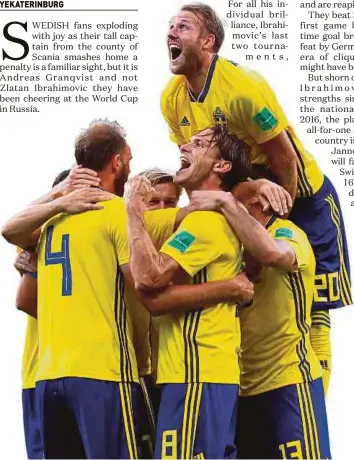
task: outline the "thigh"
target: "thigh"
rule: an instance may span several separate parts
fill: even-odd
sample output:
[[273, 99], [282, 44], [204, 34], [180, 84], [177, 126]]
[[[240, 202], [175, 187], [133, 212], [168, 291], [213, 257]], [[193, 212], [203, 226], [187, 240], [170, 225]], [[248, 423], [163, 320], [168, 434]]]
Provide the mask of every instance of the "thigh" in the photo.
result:
[[235, 458], [236, 454], [234, 441], [235, 435], [238, 389], [238, 385], [228, 385], [194, 383], [190, 384], [168, 384], [163, 386], [162, 391], [160, 407], [157, 424], [156, 437], [155, 458], [187, 458]]
[[197, 423], [193, 457], [206, 458], [236, 458], [236, 451], [235, 440], [237, 417], [238, 399], [239, 385], [223, 384], [211, 384], [207, 383], [202, 385], [201, 399], [199, 410], [199, 415]]
[[194, 383], [189, 384], [167, 384], [162, 387], [162, 391], [156, 431], [156, 443], [155, 447], [154, 458], [174, 459], [178, 458], [188, 459], [193, 458], [193, 453], [195, 437], [199, 413], [202, 389], [202, 384]]
[[310, 383], [302, 383], [294, 385], [290, 385], [264, 394], [267, 417], [267, 423], [269, 427], [269, 442], [271, 458], [278, 458], [282, 459], [291, 458], [306, 458], [313, 459], [330, 458], [329, 440], [322, 378]]
[[56, 459], [86, 458], [84, 449], [79, 431], [73, 414], [67, 405], [62, 390], [62, 382], [60, 378], [59, 380], [53, 380], [38, 382], [36, 388], [36, 407], [42, 439], [44, 453], [44, 457]]
[[102, 381], [93, 379], [75, 378], [67, 378], [65, 384], [65, 392], [79, 429], [84, 446], [87, 458], [103, 459], [124, 458], [138, 458], [133, 411], [132, 391], [131, 384]]
[[22, 390], [22, 401], [23, 415], [24, 429], [25, 439], [27, 454], [28, 458], [35, 459], [43, 459], [43, 447], [40, 432], [40, 425], [36, 409], [35, 394], [35, 388]]

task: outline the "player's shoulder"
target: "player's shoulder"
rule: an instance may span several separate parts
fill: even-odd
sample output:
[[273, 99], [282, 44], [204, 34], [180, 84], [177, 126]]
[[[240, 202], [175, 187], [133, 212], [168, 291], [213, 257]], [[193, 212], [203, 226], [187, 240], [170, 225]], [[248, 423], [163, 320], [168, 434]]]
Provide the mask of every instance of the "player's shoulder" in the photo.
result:
[[271, 236], [276, 239], [286, 239], [290, 240], [295, 241], [301, 244], [310, 246], [310, 244], [306, 233], [290, 220], [283, 219], [279, 218], [275, 218], [271, 225], [270, 225], [268, 230]]
[[253, 81], [259, 80], [261, 77], [259, 73], [251, 69], [240, 64], [235, 61], [220, 57], [218, 59], [218, 65], [220, 69], [232, 74], [233, 74], [239, 78], [244, 78]]
[[180, 91], [184, 88], [185, 84], [185, 77], [182, 75], [174, 75], [169, 81], [163, 90], [161, 96], [161, 102], [162, 106], [167, 103], [173, 98], [177, 97]]
[[221, 75], [221, 81], [225, 81], [227, 83], [232, 82], [232, 86], [236, 91], [239, 98], [243, 96], [247, 99], [251, 96], [255, 97], [259, 93], [261, 92], [263, 87], [266, 83], [265, 79], [256, 71], [232, 61], [222, 58], [218, 58], [219, 66], [218, 68]]
[[109, 194], [111, 199], [98, 203], [102, 205], [104, 210], [109, 211], [115, 209], [120, 209], [125, 210], [125, 206], [124, 199], [121, 197], [117, 196], [113, 194]]
[[186, 223], [193, 226], [198, 232], [209, 233], [212, 235], [218, 235], [228, 233], [229, 225], [226, 219], [223, 214], [213, 211], [196, 211], [191, 213], [186, 216], [182, 223]]

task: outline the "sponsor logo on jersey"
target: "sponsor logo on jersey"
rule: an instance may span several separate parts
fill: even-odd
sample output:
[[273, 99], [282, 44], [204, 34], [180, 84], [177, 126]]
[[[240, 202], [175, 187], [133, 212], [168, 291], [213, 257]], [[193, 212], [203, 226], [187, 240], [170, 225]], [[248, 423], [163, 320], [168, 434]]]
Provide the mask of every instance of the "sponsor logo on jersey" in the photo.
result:
[[216, 107], [213, 113], [214, 122], [217, 124], [226, 124], [227, 121], [226, 118], [225, 114], [223, 113], [219, 107]]
[[190, 123], [187, 117], [185, 116], [184, 116], [180, 123], [180, 126], [190, 126]]

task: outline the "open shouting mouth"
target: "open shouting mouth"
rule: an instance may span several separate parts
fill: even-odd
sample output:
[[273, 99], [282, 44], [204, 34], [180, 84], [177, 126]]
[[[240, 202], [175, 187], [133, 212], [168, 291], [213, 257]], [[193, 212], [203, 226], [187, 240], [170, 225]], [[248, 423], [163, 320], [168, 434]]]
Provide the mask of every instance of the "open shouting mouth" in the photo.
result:
[[170, 56], [170, 60], [173, 64], [174, 63], [178, 60], [182, 53], [182, 49], [180, 45], [179, 45], [175, 42], [169, 41], [168, 45]]

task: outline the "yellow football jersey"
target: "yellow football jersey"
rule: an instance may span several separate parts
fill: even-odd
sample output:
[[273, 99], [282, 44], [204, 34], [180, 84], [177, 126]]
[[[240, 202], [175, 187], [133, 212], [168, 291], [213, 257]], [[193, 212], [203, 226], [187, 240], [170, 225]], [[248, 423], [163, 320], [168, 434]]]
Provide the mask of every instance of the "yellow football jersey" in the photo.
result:
[[312, 155], [306, 151], [288, 121], [272, 90], [266, 81], [257, 73], [220, 57], [216, 56], [211, 64], [203, 90], [197, 99], [189, 92], [185, 76], [173, 76], [161, 95], [161, 107], [163, 115], [170, 128], [170, 135], [172, 140], [180, 145], [187, 143], [195, 133], [215, 124], [227, 124], [230, 131], [250, 146], [251, 150], [251, 159], [253, 164], [267, 165], [267, 160], [262, 150], [261, 144], [272, 139], [285, 130], [288, 134], [297, 154], [298, 178], [298, 186], [297, 195], [301, 197], [308, 197], [317, 192], [323, 183], [324, 177]]
[[38, 361], [38, 330], [37, 332], [38, 325], [36, 319], [28, 315], [25, 343], [22, 361], [22, 389], [28, 389], [35, 388], [36, 377]]
[[[152, 373], [152, 358], [155, 363], [157, 358], [153, 359], [152, 354], [157, 355], [156, 348], [152, 349], [154, 341], [152, 337], [153, 329], [151, 315], [138, 300], [132, 292], [127, 292], [127, 300], [133, 323], [133, 342], [137, 361], [139, 377], [145, 376]], [[159, 250], [165, 241], [173, 234], [175, 222], [179, 209], [177, 208], [171, 208], [159, 210], [149, 211], [145, 213], [144, 217], [148, 232], [156, 248]]]
[[38, 313], [39, 359], [37, 381], [66, 377], [79, 377], [113, 381], [138, 381], [137, 366], [132, 341], [131, 321], [126, 305], [124, 293], [124, 282], [120, 266], [129, 263], [129, 250], [127, 238], [127, 218], [123, 199], [117, 197], [103, 203], [104, 209], [72, 215], [61, 214], [51, 219], [43, 226], [38, 248]]
[[241, 336], [241, 394], [245, 396], [258, 394], [291, 384], [306, 382], [319, 378], [322, 374], [321, 366], [311, 345], [310, 340], [311, 311], [314, 289], [315, 261], [312, 249], [305, 233], [289, 221], [273, 218], [268, 223], [267, 228], [269, 233], [273, 238], [285, 240], [290, 244], [296, 255], [298, 269], [291, 273], [275, 267], [262, 267], [260, 274], [260, 279], [255, 285], [255, 293], [253, 302], [251, 306], [240, 309]]
[[[239, 383], [238, 353], [240, 338], [235, 303], [222, 303], [210, 308], [175, 314], [167, 314], [158, 318], [159, 336], [157, 383], [188, 383], [193, 382], [216, 383]], [[242, 246], [223, 216], [219, 213], [202, 211], [189, 214], [183, 221], [179, 228], [163, 245], [161, 252], [175, 260], [186, 273], [177, 282], [184, 284], [193, 282], [197, 284], [215, 280], [224, 280], [232, 278], [240, 271], [242, 260]]]

